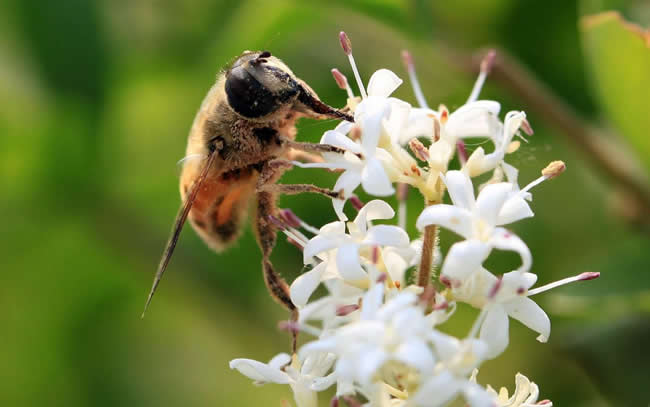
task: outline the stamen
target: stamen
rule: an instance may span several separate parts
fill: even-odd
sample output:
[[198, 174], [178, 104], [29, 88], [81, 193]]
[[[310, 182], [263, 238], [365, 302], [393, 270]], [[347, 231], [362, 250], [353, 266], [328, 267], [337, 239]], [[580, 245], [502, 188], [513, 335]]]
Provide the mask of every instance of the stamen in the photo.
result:
[[566, 167], [565, 163], [562, 161], [552, 161], [547, 167], [542, 170], [542, 174], [549, 179], [553, 178], [559, 175], [565, 171]]
[[584, 272], [579, 275], [567, 278], [551, 283], [545, 285], [528, 291], [528, 296], [532, 296], [551, 289], [567, 284], [578, 281], [586, 281], [594, 279], [600, 276], [600, 272]]
[[441, 104], [439, 107], [440, 120], [441, 124], [445, 125], [449, 117], [449, 111], [447, 107], [445, 105]]
[[428, 106], [417, 77], [414, 64], [413, 59], [411, 55], [407, 50], [402, 50], [402, 58], [407, 70], [412, 87], [417, 101], [421, 108], [428, 108]]
[[376, 281], [379, 284], [384, 283], [387, 279], [388, 278], [388, 274], [386, 272], [382, 272], [379, 276]]
[[465, 143], [461, 140], [458, 140], [456, 144], [458, 155], [461, 165], [462, 166], [464, 166], [468, 159], [468, 156], [467, 151], [465, 147]]
[[542, 171], [542, 176], [525, 186], [519, 193], [525, 193], [534, 187], [545, 181], [556, 177], [566, 170], [566, 164], [562, 161], [553, 161], [546, 167]]
[[347, 94], [350, 99], [354, 98], [354, 94], [351, 88], [345, 75], [341, 73], [338, 69], [335, 68], [331, 70], [333, 76], [337, 84], [341, 89], [346, 90]]
[[378, 263], [379, 257], [379, 247], [375, 245], [373, 246], [372, 247], [371, 258], [372, 264], [376, 265]]
[[440, 140], [440, 130], [441, 132], [440, 126], [440, 122], [434, 115], [433, 120], [433, 141], [436, 142]]
[[359, 305], [357, 304], [350, 304], [348, 305], [338, 306], [336, 309], [336, 315], [339, 316], [346, 316], [359, 309]]
[[356, 196], [351, 196], [348, 200], [354, 208], [358, 211], [362, 209], [365, 204]]
[[330, 407], [339, 407], [339, 401], [338, 396], [335, 395], [331, 400], [330, 405]]
[[269, 215], [268, 218], [268, 220], [272, 223], [278, 228], [283, 231], [287, 230], [287, 225], [280, 219], [273, 215]]
[[349, 407], [362, 407], [362, 404], [354, 397], [347, 395], [342, 396], [342, 397]]
[[406, 226], [407, 214], [407, 202], [409, 187], [409, 185], [405, 183], [398, 183], [397, 188], [398, 212], [398, 225], [400, 228], [405, 230]]
[[279, 213], [282, 219], [290, 226], [297, 229], [301, 227], [301, 221], [300, 219], [292, 210], [288, 209], [281, 209], [280, 208]]
[[294, 334], [296, 334], [300, 332], [304, 332], [317, 337], [321, 335], [322, 331], [321, 330], [309, 325], [300, 323], [295, 321], [280, 321], [278, 324], [278, 329], [284, 331]]
[[430, 157], [428, 149], [416, 138], [412, 138], [408, 143], [409, 147], [416, 157], [417, 158], [422, 161], [427, 162]]
[[476, 338], [476, 337], [483, 322], [487, 315], [490, 304], [486, 304], [482, 309], [474, 323], [468, 335], [468, 339]]
[[502, 286], [503, 281], [502, 277], [499, 277], [498, 279], [491, 289], [487, 296], [488, 300], [493, 300], [496, 295], [501, 288]]
[[471, 93], [467, 101], [467, 103], [475, 102], [478, 98], [480, 94], [481, 90], [490, 71], [493, 65], [496, 54], [495, 50], [490, 50], [483, 59], [481, 63], [479, 75], [475, 83]]
[[345, 32], [341, 31], [339, 35], [339, 39], [342, 47], [349, 60], [351, 66], [358, 86], [363, 99], [367, 98], [367, 94], [364, 86], [362, 82], [355, 62], [352, 53], [352, 49], [351, 42], [349, 38]]
[[530, 136], [534, 135], [534, 131], [529, 121], [525, 118], [524, 118], [520, 127], [524, 132], [526, 134]]

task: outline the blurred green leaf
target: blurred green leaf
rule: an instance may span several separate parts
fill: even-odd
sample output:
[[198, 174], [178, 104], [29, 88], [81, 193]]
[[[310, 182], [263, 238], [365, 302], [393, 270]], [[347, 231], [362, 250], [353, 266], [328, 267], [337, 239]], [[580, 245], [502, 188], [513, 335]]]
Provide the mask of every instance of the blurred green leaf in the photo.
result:
[[650, 123], [650, 112], [648, 111], [647, 98], [650, 93], [650, 32], [625, 21], [617, 12], [607, 12], [581, 18], [581, 27], [586, 54], [590, 62], [595, 86], [602, 106], [608, 117], [634, 149], [638, 152], [640, 159], [650, 171], [650, 139], [647, 134]]

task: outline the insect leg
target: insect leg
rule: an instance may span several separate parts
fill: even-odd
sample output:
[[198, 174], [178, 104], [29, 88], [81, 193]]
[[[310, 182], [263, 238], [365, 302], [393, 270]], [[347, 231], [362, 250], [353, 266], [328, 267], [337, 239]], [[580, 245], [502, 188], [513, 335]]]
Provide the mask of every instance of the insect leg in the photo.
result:
[[338, 147], [327, 144], [312, 143], [304, 142], [298, 142], [291, 140], [287, 139], [283, 139], [283, 143], [288, 147], [297, 150], [312, 153], [334, 153], [343, 154], [346, 150]]
[[[290, 296], [289, 286], [286, 282], [274, 269], [270, 259], [271, 254], [277, 239], [277, 233], [276, 226], [270, 221], [271, 217], [275, 215], [276, 209], [276, 197], [275, 193], [268, 191], [262, 191], [257, 193], [257, 212], [255, 228], [257, 239], [263, 255], [262, 266], [264, 280], [268, 290], [273, 299], [291, 312], [292, 316], [292, 320], [296, 321], [298, 316], [298, 310], [292, 302]], [[292, 350], [295, 352], [297, 341], [297, 331], [292, 330]]]

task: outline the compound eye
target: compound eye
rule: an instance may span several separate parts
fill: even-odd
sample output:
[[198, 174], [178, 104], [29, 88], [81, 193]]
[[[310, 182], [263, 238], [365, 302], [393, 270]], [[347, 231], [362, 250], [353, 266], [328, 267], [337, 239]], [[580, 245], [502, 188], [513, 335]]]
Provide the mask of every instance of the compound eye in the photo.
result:
[[[249, 70], [265, 70], [263, 65], [266, 61], [261, 57], [265, 54], [260, 55], [246, 56], [241, 58], [236, 61], [226, 75], [225, 90], [228, 98], [228, 102], [235, 112], [247, 118], [258, 118], [271, 113], [281, 107], [284, 98], [269, 89], [249, 72]], [[259, 77], [266, 77], [263, 75], [256, 75]]]

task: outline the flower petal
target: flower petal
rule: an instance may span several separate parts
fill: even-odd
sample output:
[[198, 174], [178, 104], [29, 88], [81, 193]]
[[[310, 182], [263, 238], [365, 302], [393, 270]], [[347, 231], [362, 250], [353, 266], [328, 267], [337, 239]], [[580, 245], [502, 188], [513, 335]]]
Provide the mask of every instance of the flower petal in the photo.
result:
[[303, 252], [303, 259], [305, 264], [310, 263], [312, 258], [320, 253], [333, 249], [340, 245], [342, 243], [342, 239], [333, 238], [328, 236], [317, 235], [310, 240], [305, 246]]
[[531, 329], [539, 333], [537, 340], [541, 342], [546, 342], [549, 338], [551, 329], [550, 320], [541, 307], [528, 297], [519, 297], [503, 305], [506, 311], [510, 316], [518, 320]]
[[448, 190], [451, 199], [455, 206], [472, 211], [475, 206], [475, 199], [471, 179], [465, 173], [455, 170], [453, 171], [448, 171], [445, 175], [443, 179]]
[[361, 183], [365, 191], [371, 195], [380, 196], [391, 196], [395, 191], [380, 161], [375, 158], [368, 159], [364, 168], [361, 174]]
[[396, 247], [409, 247], [409, 238], [407, 233], [402, 229], [396, 226], [388, 225], [377, 225], [372, 227], [368, 230], [365, 238], [361, 244], [368, 245], [391, 246]]
[[462, 388], [463, 382], [453, 377], [453, 376], [447, 369], [438, 375], [424, 382], [410, 400], [414, 405], [429, 406], [435, 407], [444, 405], [454, 397]]
[[404, 82], [394, 73], [387, 69], [378, 69], [371, 77], [368, 83], [368, 96], [381, 97], [387, 98]]
[[472, 237], [472, 217], [470, 212], [466, 209], [451, 205], [443, 204], [439, 204], [430, 206], [424, 209], [417, 220], [416, 225], [419, 230], [423, 230], [425, 226], [432, 225], [439, 225], [451, 230], [460, 235], [468, 239]]
[[294, 280], [290, 287], [290, 297], [293, 304], [300, 308], [304, 307], [312, 294], [316, 289], [320, 283], [323, 275], [327, 267], [327, 262], [322, 262], [311, 270], [301, 275]]
[[463, 393], [465, 399], [470, 407], [492, 407], [497, 405], [496, 402], [495, 397], [491, 395], [482, 387], [475, 383], [469, 383], [464, 386]]
[[526, 244], [517, 236], [513, 233], [503, 228], [496, 228], [490, 238], [488, 243], [501, 250], [506, 250], [518, 252], [522, 259], [522, 264], [517, 271], [522, 271], [526, 272], [530, 270], [532, 263], [532, 256], [530, 251]]
[[485, 319], [482, 324], [480, 331], [480, 339], [488, 344], [487, 358], [494, 358], [503, 352], [507, 347], [509, 340], [509, 322], [508, 315], [503, 307], [499, 304], [493, 304], [487, 312]]
[[417, 368], [422, 373], [426, 373], [433, 370], [434, 364], [435, 363], [433, 355], [430, 348], [422, 341], [416, 338], [412, 338], [405, 341], [398, 347], [393, 355], [393, 358], [404, 363], [405, 364]]
[[497, 217], [510, 193], [513, 188], [512, 184], [506, 183], [497, 183], [495, 184], [490, 184], [484, 187], [477, 198], [476, 205], [477, 212], [484, 221], [491, 226], [495, 226], [497, 222]]
[[279, 369], [283, 367], [291, 362], [291, 356], [286, 353], [280, 353], [272, 358], [268, 363], [269, 368], [270, 367]]
[[284, 372], [261, 362], [249, 359], [234, 359], [229, 363], [230, 368], [238, 370], [239, 372], [253, 380], [263, 382], [268, 382], [280, 384], [288, 384], [290, 380], [288, 375]]
[[356, 282], [366, 280], [367, 276], [360, 264], [358, 246], [355, 244], [344, 244], [337, 249], [336, 262], [339, 272], [344, 279], [351, 282]]
[[361, 153], [361, 146], [343, 134], [337, 131], [333, 130], [329, 130], [325, 132], [320, 141], [321, 144], [326, 144], [338, 147], [351, 152], [356, 153]]
[[363, 208], [360, 209], [358, 214], [354, 221], [358, 229], [359, 230], [365, 232], [367, 228], [367, 222], [379, 219], [389, 219], [394, 218], [395, 212], [391, 206], [383, 200], [376, 199], [365, 204]]
[[499, 226], [509, 224], [525, 218], [532, 217], [534, 216], [534, 214], [525, 200], [519, 192], [510, 196], [503, 205], [499, 213], [495, 224]]
[[372, 287], [363, 297], [361, 313], [360, 318], [362, 320], [372, 320], [376, 317], [382, 303], [384, 292], [384, 287], [382, 283], [375, 283]]
[[465, 241], [459, 242], [452, 245], [444, 261], [442, 269], [442, 274], [454, 280], [464, 280], [479, 268], [488, 256], [491, 250], [490, 246], [476, 239], [471, 239]]

